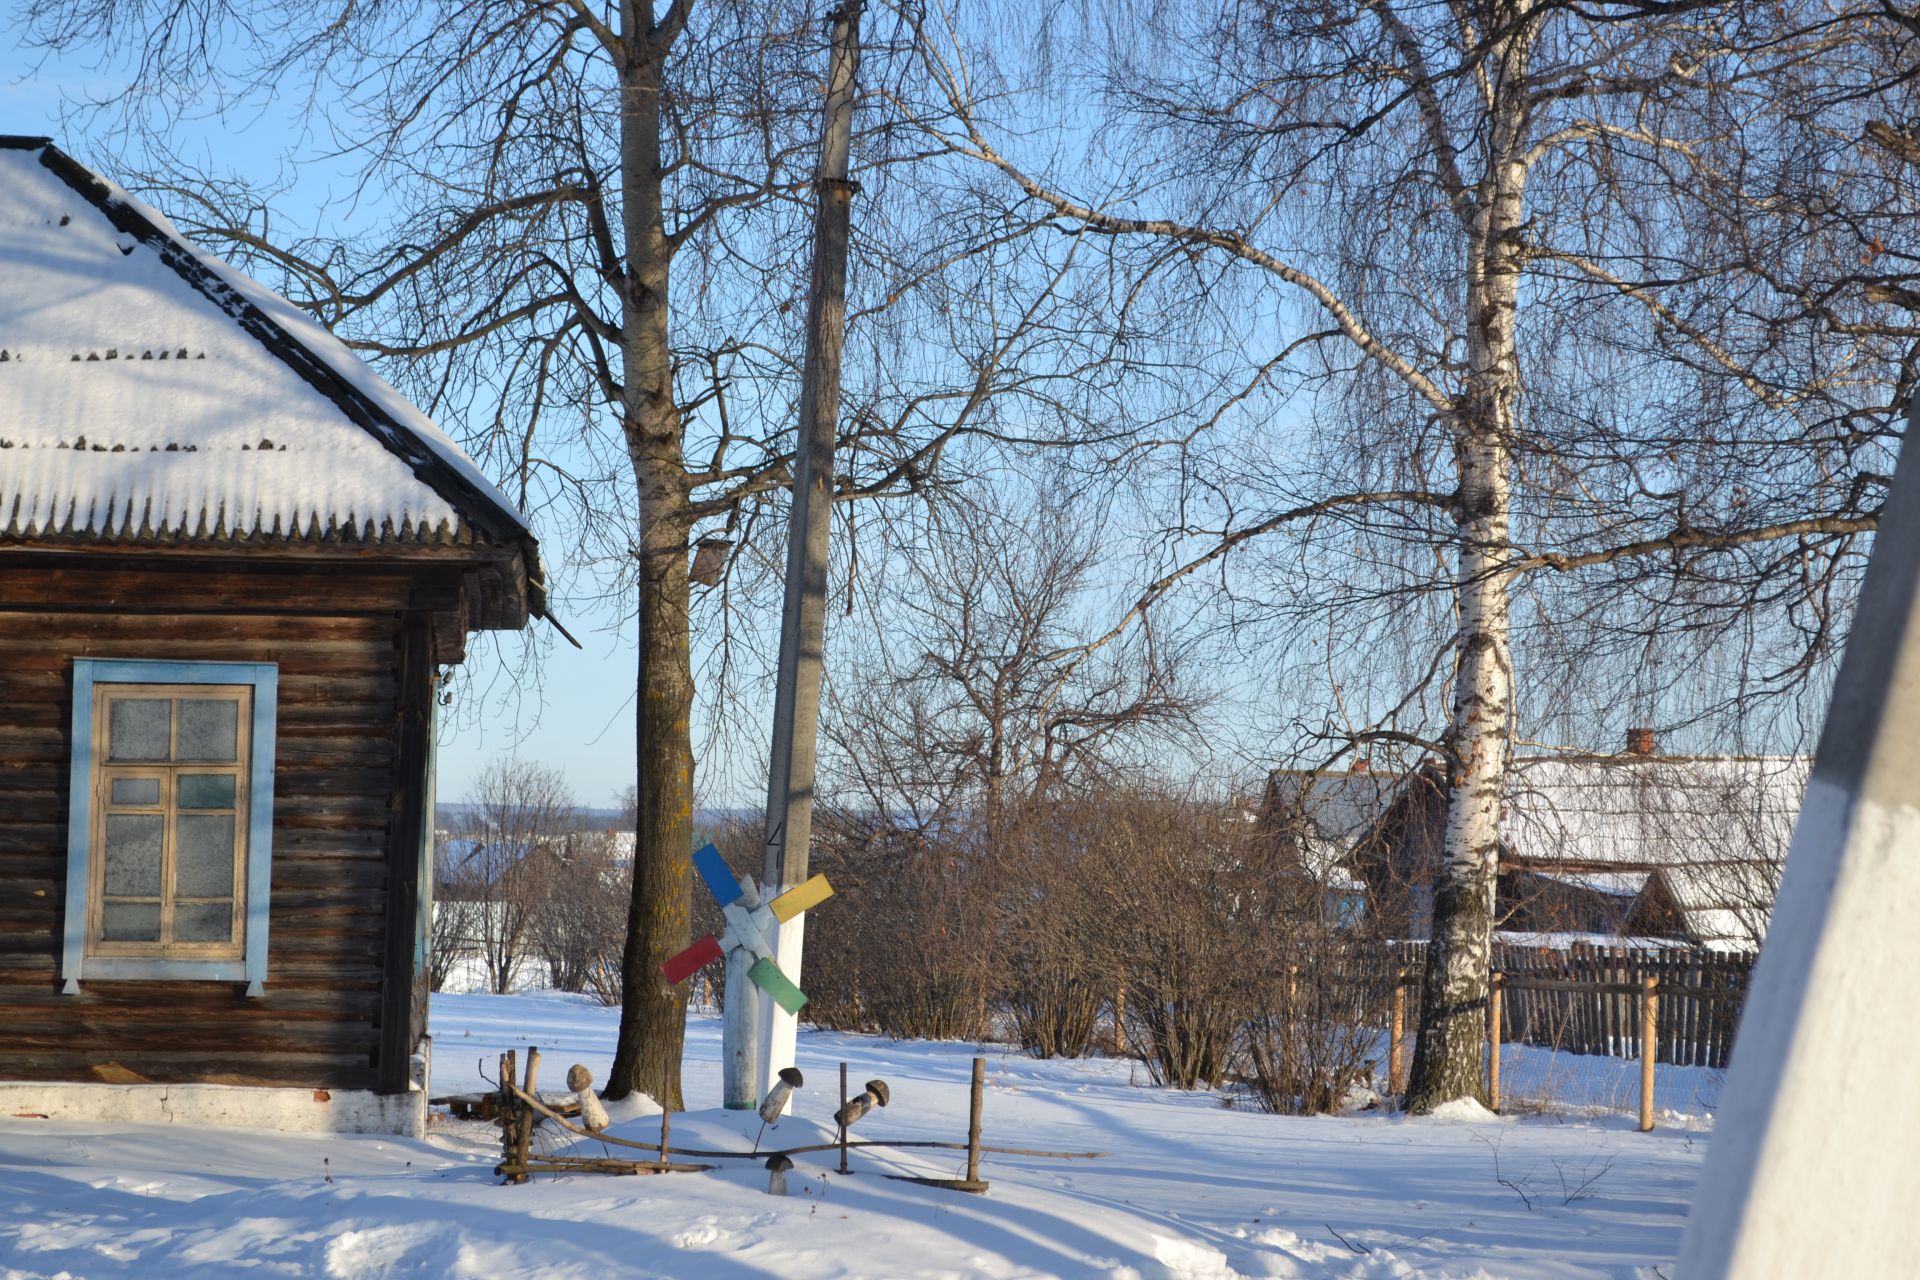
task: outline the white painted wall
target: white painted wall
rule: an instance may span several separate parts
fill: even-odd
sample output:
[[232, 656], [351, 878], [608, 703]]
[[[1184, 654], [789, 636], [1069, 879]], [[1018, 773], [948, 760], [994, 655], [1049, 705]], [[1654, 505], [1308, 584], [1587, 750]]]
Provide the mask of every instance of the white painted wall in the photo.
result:
[[417, 1137], [424, 1136], [428, 1096], [421, 1090], [398, 1095], [383, 1095], [364, 1090], [321, 1090], [204, 1084], [139, 1084], [0, 1082], [0, 1117], [44, 1118], [54, 1120], [253, 1128], [306, 1133], [375, 1133]]

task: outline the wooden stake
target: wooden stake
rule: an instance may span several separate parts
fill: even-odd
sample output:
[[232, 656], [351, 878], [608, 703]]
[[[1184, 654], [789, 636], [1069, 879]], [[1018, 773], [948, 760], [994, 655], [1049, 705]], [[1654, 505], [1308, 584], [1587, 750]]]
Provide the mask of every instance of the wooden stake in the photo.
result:
[[1503, 975], [1493, 974], [1489, 996], [1489, 1017], [1488, 1024], [1489, 1058], [1488, 1068], [1489, 1084], [1489, 1108], [1498, 1113], [1501, 1105], [1501, 1056]]
[[501, 1128], [502, 1174], [509, 1182], [520, 1182], [517, 1158], [519, 1127], [521, 1109], [514, 1092], [517, 1067], [517, 1053], [509, 1050], [501, 1055], [499, 1062], [500, 1102], [497, 1111]]
[[1125, 1008], [1125, 984], [1116, 985], [1114, 1004], [1114, 1024], [1113, 1043], [1116, 1056], [1124, 1056], [1127, 1051], [1126, 1033], [1124, 1028]]
[[[850, 1173], [848, 1162], [848, 1131], [846, 1125], [840, 1125], [838, 1134], [839, 1156], [839, 1167], [838, 1172], [844, 1175]], [[848, 1064], [844, 1061], [840, 1061], [839, 1069], [840, 1112], [843, 1112], [847, 1102], [848, 1074]]]
[[[521, 1183], [528, 1181], [527, 1167], [530, 1156], [531, 1135], [537, 1121], [535, 1113], [529, 1108], [523, 1108], [516, 1146], [516, 1163], [519, 1171], [514, 1181]], [[540, 1056], [537, 1048], [530, 1045], [527, 1055], [523, 1091], [529, 1097], [537, 1097], [537, 1076]]]
[[1657, 1043], [1657, 978], [1649, 977], [1644, 980], [1642, 1002], [1641, 1039], [1642, 1057], [1639, 1132], [1651, 1132], [1654, 1128], [1654, 1100], [1655, 1058]]
[[670, 1129], [670, 1109], [663, 1107], [661, 1111], [661, 1121], [659, 1147], [661, 1164], [671, 1164], [671, 1152], [669, 1143]]
[[1395, 1096], [1400, 1094], [1406, 1007], [1406, 988], [1403, 975], [1396, 974], [1393, 990], [1388, 1079], [1388, 1094]]
[[972, 1059], [972, 1068], [966, 1182], [978, 1183], [981, 1140], [981, 1129], [984, 1089], [984, 1057], [977, 1056]]

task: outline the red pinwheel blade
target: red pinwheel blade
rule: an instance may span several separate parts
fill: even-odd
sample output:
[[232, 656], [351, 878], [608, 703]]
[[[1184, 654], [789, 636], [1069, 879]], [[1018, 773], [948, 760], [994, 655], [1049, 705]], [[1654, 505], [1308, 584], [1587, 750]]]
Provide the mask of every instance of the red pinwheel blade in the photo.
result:
[[723, 959], [722, 949], [713, 935], [708, 934], [663, 964], [662, 973], [670, 984], [680, 983], [708, 964]]

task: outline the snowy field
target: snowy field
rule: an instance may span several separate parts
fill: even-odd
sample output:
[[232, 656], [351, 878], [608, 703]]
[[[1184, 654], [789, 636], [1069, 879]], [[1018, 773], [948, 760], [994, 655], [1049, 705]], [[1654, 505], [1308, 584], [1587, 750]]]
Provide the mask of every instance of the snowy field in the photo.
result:
[[[1136, 1086], [1126, 1061], [1038, 1062], [988, 1046], [987, 1143], [1111, 1152], [1094, 1162], [989, 1156], [982, 1167], [992, 1191], [983, 1198], [886, 1179], [883, 1172], [959, 1175], [961, 1152], [854, 1153], [855, 1176], [830, 1173], [831, 1158], [801, 1156], [786, 1199], [770, 1197], [758, 1162], [724, 1162], [715, 1172], [642, 1178], [542, 1177], [523, 1187], [496, 1185], [497, 1132], [483, 1123], [437, 1122], [426, 1142], [0, 1119], [0, 1276], [7, 1280], [91, 1280], [95, 1277], [557, 1277], [793, 1278], [1106, 1276], [1229, 1280], [1233, 1277], [1669, 1277], [1706, 1139], [1690, 1124], [1639, 1135], [1625, 1116], [1281, 1118], [1225, 1108], [1215, 1095]], [[803, 1032], [799, 1064], [807, 1076], [796, 1113], [768, 1135], [767, 1145], [790, 1146], [830, 1135], [839, 1060], [848, 1060], [855, 1088], [876, 1075], [892, 1085], [893, 1105], [860, 1123], [861, 1136], [964, 1138], [970, 1047]], [[616, 1013], [567, 996], [436, 996], [434, 1091], [477, 1090], [504, 1048], [539, 1044], [552, 1084], [576, 1060], [605, 1073]], [[677, 1146], [749, 1145], [758, 1119], [711, 1109], [673, 1118]], [[718, 1023], [697, 1016], [690, 1028], [686, 1083], [695, 1108], [718, 1104]], [[657, 1119], [633, 1118], [615, 1127], [635, 1137], [657, 1137]]]

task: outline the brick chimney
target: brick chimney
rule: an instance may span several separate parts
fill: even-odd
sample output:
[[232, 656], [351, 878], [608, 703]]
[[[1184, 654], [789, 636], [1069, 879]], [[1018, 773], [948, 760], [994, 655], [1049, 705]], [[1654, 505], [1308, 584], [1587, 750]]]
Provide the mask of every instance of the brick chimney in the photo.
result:
[[1628, 754], [1640, 756], [1653, 756], [1657, 754], [1657, 744], [1655, 730], [1650, 727], [1628, 728], [1626, 738], [1626, 750]]

